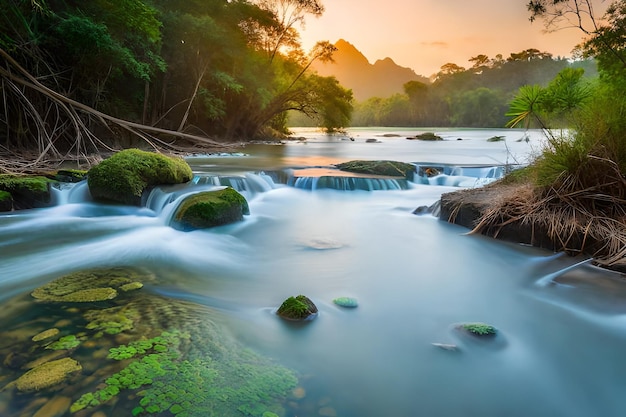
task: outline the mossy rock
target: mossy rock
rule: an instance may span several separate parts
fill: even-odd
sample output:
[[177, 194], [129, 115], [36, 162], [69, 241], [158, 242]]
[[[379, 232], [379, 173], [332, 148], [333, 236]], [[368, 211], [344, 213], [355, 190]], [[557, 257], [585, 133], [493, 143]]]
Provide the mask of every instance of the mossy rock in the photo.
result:
[[414, 165], [408, 163], [386, 160], [376, 160], [372, 161], [366, 160], [355, 160], [350, 162], [341, 163], [334, 165], [340, 170], [345, 171], [366, 174], [394, 177], [403, 177], [410, 180], [412, 179], [416, 168]]
[[415, 139], [425, 141], [441, 141], [444, 139], [443, 138], [431, 132], [425, 132], [415, 136], [414, 138], [408, 138], [411, 139]]
[[138, 283], [154, 279], [153, 275], [133, 268], [119, 268], [94, 269], [76, 272], [63, 276], [35, 289], [31, 294], [34, 298], [42, 301], [65, 302], [79, 303], [84, 302], [93, 302], [110, 300], [118, 296], [119, 291], [125, 291], [127, 285], [132, 284], [136, 288]]
[[318, 314], [318, 310], [315, 304], [307, 297], [303, 295], [299, 295], [295, 297], [290, 297], [284, 301], [278, 309], [277, 314], [281, 317], [286, 319], [299, 321], [313, 318]]
[[11, 211], [13, 208], [13, 199], [12, 194], [6, 191], [0, 190], [0, 212], [4, 212]]
[[488, 137], [487, 142], [496, 142], [505, 141], [505, 136], [493, 136], [489, 138]]
[[479, 337], [487, 337], [485, 338], [493, 337], [497, 335], [497, 330], [495, 327], [484, 323], [477, 322], [473, 323], [466, 323], [459, 325], [459, 329], [460, 329], [474, 336]]
[[15, 381], [15, 385], [18, 390], [22, 392], [26, 392], [39, 391], [56, 385], [66, 380], [71, 374], [82, 370], [81, 364], [71, 358], [64, 358], [44, 363], [30, 370]]
[[158, 185], [177, 184], [188, 182], [193, 178], [192, 170], [186, 162], [181, 158], [170, 157], [159, 154], [133, 149], [127, 149], [112, 156], [89, 170], [88, 175], [88, 186], [92, 197], [97, 200], [111, 201], [129, 205], [140, 206], [143, 193], [151, 187]]
[[249, 214], [249, 207], [245, 197], [230, 187], [219, 190], [203, 192], [192, 195], [183, 200], [175, 212], [172, 223], [173, 227], [180, 230], [191, 230], [209, 228], [228, 224], [243, 220], [243, 215]]
[[[51, 199], [50, 184], [53, 182], [47, 178], [39, 176], [22, 176], [7, 174], [2, 174], [0, 177], [0, 190], [10, 194], [13, 201], [12, 205], [14, 209], [24, 209], [50, 206]], [[0, 196], [0, 205], [9, 198], [4, 193], [4, 197]]]

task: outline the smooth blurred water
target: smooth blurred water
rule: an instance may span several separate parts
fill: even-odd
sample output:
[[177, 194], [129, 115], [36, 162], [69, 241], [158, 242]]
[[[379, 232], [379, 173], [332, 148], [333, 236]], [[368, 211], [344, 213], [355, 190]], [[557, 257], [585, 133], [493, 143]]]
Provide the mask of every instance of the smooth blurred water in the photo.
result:
[[[496, 167], [514, 159], [523, 164], [540, 146], [541, 132], [530, 132], [530, 142], [515, 142], [524, 132], [481, 130], [442, 131], [443, 142], [408, 141], [403, 137], [416, 131], [351, 130], [353, 141], [302, 130], [308, 141], [281, 145], [250, 145], [234, 155], [198, 156], [188, 159], [197, 176], [192, 186], [156, 189], [143, 208], [107, 206], [90, 201], [84, 184], [59, 192], [57, 207], [0, 215], [0, 281], [4, 300], [70, 271], [97, 266], [133, 265], [150, 267], [160, 280], [147, 290], [208, 305], [220, 310], [225, 325], [248, 346], [298, 371], [309, 402], [293, 416], [310, 417], [332, 413], [344, 417], [483, 416], [626, 416], [626, 361], [622, 360], [626, 344], [625, 287], [620, 278], [584, 263], [568, 269], [582, 260], [468, 234], [468, 230], [441, 221], [430, 215], [414, 215], [415, 207], [433, 205], [442, 193], [483, 184], [502, 174]], [[302, 189], [273, 179], [354, 159], [389, 159], [445, 168], [437, 178], [418, 177], [405, 189], [364, 190]], [[251, 214], [242, 222], [210, 230], [183, 232], [168, 227], [168, 216], [182, 194], [221, 185], [220, 175], [239, 188], [249, 201]], [[300, 326], [285, 322], [273, 313], [286, 297], [304, 293], [320, 308], [319, 318]], [[453, 326], [463, 322], [486, 322], [500, 329], [497, 342], [484, 344], [463, 337]], [[356, 309], [342, 309], [331, 302], [339, 296], [355, 297], [360, 302]], [[457, 344], [456, 352], [438, 348], [432, 343]], [[507, 143], [485, 141], [489, 137], [506, 134]], [[364, 143], [367, 138], [376, 138], [382, 143]], [[400, 137], [383, 137], [382, 133], [398, 133]]]

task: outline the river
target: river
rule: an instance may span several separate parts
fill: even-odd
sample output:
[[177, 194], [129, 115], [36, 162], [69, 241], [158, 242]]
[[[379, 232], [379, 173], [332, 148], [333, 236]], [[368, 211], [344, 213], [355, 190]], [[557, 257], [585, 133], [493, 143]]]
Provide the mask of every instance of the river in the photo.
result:
[[[625, 304], [626, 286], [618, 275], [594, 268], [587, 260], [468, 234], [466, 229], [438, 220], [433, 214], [413, 215], [415, 208], [434, 204], [442, 193], [483, 185], [500, 177], [507, 165], [527, 163], [541, 148], [542, 132], [511, 130], [437, 130], [444, 141], [429, 142], [405, 139], [416, 130], [380, 129], [352, 129], [344, 136], [326, 136], [307, 129], [297, 129], [295, 135], [304, 139], [279, 145], [250, 145], [227, 154], [188, 157], [196, 177], [189, 187], [164, 187], [153, 191], [143, 208], [100, 205], [90, 200], [85, 183], [56, 191], [56, 206], [0, 215], [0, 298], [4, 303], [67, 272], [93, 267], [129, 265], [151, 268], [159, 279], [145, 291], [206, 305], [218, 312], [219, 322], [242, 344], [296, 371], [300, 377], [300, 399], [286, 408], [286, 416], [390, 417], [517, 416], [617, 417], [626, 415]], [[249, 202], [250, 214], [241, 222], [209, 230], [182, 232], [167, 226], [176, 199], [190, 190], [211, 189], [219, 183], [236, 186]], [[319, 178], [337, 174], [330, 165], [356, 159], [389, 159], [437, 168], [440, 174], [429, 178], [418, 175], [406, 184], [372, 179], [348, 180], [341, 177], [323, 181]], [[298, 327], [277, 317], [274, 311], [286, 297], [304, 294], [317, 304], [320, 316]], [[499, 329], [495, 343], [479, 343], [458, 333], [457, 323], [485, 322]], [[348, 309], [335, 305], [332, 300], [344, 296], [358, 299], [358, 308]], [[506, 141], [490, 142], [492, 136], [504, 136]], [[6, 321], [0, 323], [0, 334], [10, 326]], [[20, 415], [19, 410], [7, 410], [8, 415]]]

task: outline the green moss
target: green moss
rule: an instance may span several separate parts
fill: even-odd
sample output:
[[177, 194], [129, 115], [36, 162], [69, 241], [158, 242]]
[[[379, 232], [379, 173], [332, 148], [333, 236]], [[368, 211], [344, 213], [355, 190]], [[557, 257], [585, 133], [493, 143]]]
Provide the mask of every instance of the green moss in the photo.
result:
[[64, 381], [70, 374], [82, 370], [81, 365], [73, 359], [69, 358], [64, 358], [44, 363], [30, 370], [15, 381], [16, 386], [19, 391], [25, 392], [38, 391], [58, 384]]
[[57, 350], [65, 350], [72, 349], [80, 345], [80, 340], [74, 335], [68, 335], [62, 337], [58, 340], [46, 346], [46, 349]]
[[122, 307], [113, 307], [104, 309], [92, 310], [87, 311], [84, 316], [87, 321], [86, 329], [96, 331], [95, 336], [97, 338], [105, 334], [114, 335], [134, 328], [134, 322], [139, 316], [138, 312], [132, 308], [126, 306]]
[[0, 190], [0, 203], [3, 202], [8, 201], [12, 201], [12, 194], [6, 191]]
[[125, 292], [131, 291], [143, 288], [143, 283], [139, 282], [134, 282], [126, 284], [120, 286], [119, 289]]
[[117, 153], [91, 169], [88, 174], [88, 184], [91, 195], [96, 199], [108, 200], [131, 205], [140, 205], [143, 192], [152, 186], [163, 184], [176, 184], [188, 182], [193, 178], [193, 174], [188, 164], [181, 158], [175, 158], [136, 149], [129, 149]]
[[[0, 174], [0, 190], [10, 194], [10, 197], [16, 202], [17, 208], [23, 208], [42, 207], [48, 205], [51, 199], [50, 189], [50, 185], [52, 181], [44, 177], [38, 176], [20, 176], [8, 174]], [[3, 194], [5, 199], [10, 198]]]
[[397, 161], [379, 160], [374, 161], [362, 160], [356, 160], [343, 163], [336, 164], [337, 168], [344, 171], [376, 175], [398, 177], [404, 177], [410, 180], [415, 170], [415, 166], [411, 164]]
[[303, 295], [299, 295], [295, 297], [290, 297], [284, 301], [278, 309], [277, 314], [282, 317], [293, 320], [302, 320], [308, 318], [308, 317], [317, 313], [317, 308], [310, 299]]
[[497, 332], [496, 328], [490, 325], [483, 323], [469, 323], [461, 325], [463, 329], [475, 335], [480, 336], [494, 336]]
[[188, 197], [180, 204], [175, 213], [174, 218], [174, 226], [184, 230], [191, 230], [218, 226], [242, 220], [244, 214], [249, 214], [249, 207], [245, 197], [230, 187], [220, 190], [197, 193]]

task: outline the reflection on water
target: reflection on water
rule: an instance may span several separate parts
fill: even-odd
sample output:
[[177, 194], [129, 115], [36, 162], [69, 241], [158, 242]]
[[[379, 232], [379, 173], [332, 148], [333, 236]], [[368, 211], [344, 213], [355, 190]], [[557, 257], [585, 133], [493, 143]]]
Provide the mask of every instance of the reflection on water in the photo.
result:
[[[323, 416], [365, 417], [392, 416], [623, 416], [626, 412], [625, 386], [623, 284], [619, 277], [585, 264], [567, 269], [581, 261], [531, 248], [493, 241], [432, 217], [412, 215], [414, 208], [433, 204], [442, 193], [458, 189], [451, 171], [445, 184], [416, 181], [404, 189], [374, 190], [302, 189], [264, 179], [266, 186], [250, 186], [244, 191], [252, 212], [243, 222], [206, 231], [180, 232], [168, 227], [166, 218], [180, 191], [168, 189], [153, 192], [150, 208], [112, 208], [89, 202], [70, 202], [56, 207], [0, 216], [1, 276], [5, 301], [67, 272], [101, 266], [131, 265], [150, 269], [157, 279], [145, 288], [148, 293], [196, 303], [219, 312], [219, 322], [243, 344], [299, 373], [299, 386], [284, 415], [304, 417]], [[382, 144], [363, 142], [378, 132], [359, 132], [354, 142], [326, 138], [282, 146], [247, 146], [245, 156], [190, 159], [197, 175], [223, 174], [257, 182], [261, 171], [326, 166], [351, 159], [397, 159], [418, 164], [453, 164], [457, 154], [464, 154], [459, 164], [507, 159], [499, 144], [484, 141], [495, 133], [449, 132], [449, 136], [468, 135], [463, 141], [419, 144], [419, 151], [407, 151], [416, 141], [378, 137]], [[320, 310], [319, 318], [301, 327], [279, 320], [272, 312], [286, 297], [302, 294], [311, 298]], [[460, 335], [454, 325], [465, 322], [485, 322], [497, 327], [501, 345], [478, 344]], [[340, 296], [356, 297], [359, 307], [344, 310], [331, 301]], [[213, 179], [194, 187], [219, 187]], [[443, 350], [432, 343], [455, 345], [455, 350]], [[530, 152], [532, 143], [510, 147]]]

